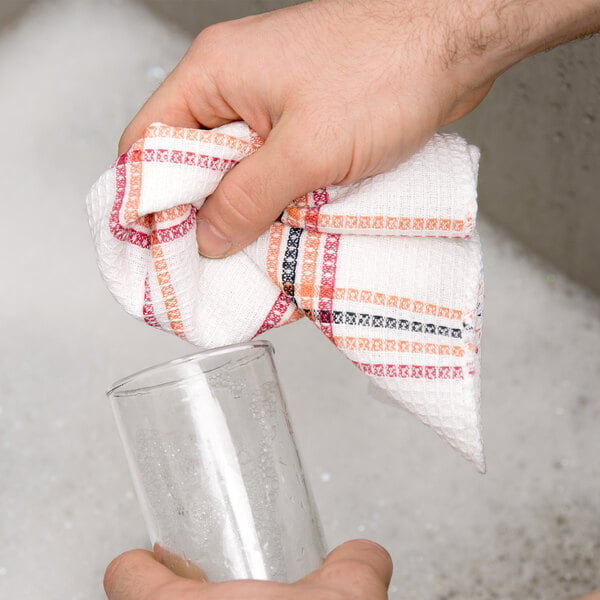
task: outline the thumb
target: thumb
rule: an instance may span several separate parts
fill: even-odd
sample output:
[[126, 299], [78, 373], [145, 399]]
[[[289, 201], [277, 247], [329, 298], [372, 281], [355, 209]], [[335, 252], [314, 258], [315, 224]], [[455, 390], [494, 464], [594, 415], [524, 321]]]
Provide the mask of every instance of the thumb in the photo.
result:
[[309, 575], [306, 580], [315, 578], [322, 583], [326, 582], [337, 588], [348, 588], [354, 590], [354, 594], [348, 597], [355, 597], [356, 590], [363, 592], [364, 597], [377, 598], [379, 592], [384, 598], [392, 576], [393, 567], [390, 555], [383, 547], [374, 542], [365, 539], [349, 541], [334, 549], [326, 558], [321, 568]]
[[120, 555], [111, 562], [106, 570], [104, 578], [104, 586], [108, 600], [146, 600], [155, 590], [172, 583], [180, 579], [165, 566], [160, 563], [152, 553], [144, 550], [133, 550]]
[[207, 257], [218, 258], [235, 253], [253, 241], [271, 225], [291, 202], [304, 194], [328, 183], [325, 165], [318, 157], [323, 151], [316, 148], [315, 138], [309, 134], [301, 134], [282, 125], [281, 121], [269, 135], [264, 145], [252, 155], [242, 161], [227, 173], [215, 191], [205, 202], [197, 214], [197, 237], [199, 252]]
[[207, 582], [206, 576], [201, 569], [155, 543], [154, 553], [143, 550], [136, 550], [125, 552], [113, 560], [106, 569], [104, 580], [104, 587], [109, 600], [146, 600], [154, 595], [158, 589], [172, 587], [187, 580], [192, 579], [198, 582]]

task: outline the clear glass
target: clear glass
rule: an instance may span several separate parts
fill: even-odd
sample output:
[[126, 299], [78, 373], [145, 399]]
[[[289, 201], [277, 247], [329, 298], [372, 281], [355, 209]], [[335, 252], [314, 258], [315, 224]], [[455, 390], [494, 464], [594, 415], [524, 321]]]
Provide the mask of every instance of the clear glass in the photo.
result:
[[268, 342], [257, 341], [203, 352], [142, 371], [119, 382], [108, 392], [151, 540], [164, 562], [182, 575], [193, 576], [201, 569], [211, 582], [247, 578], [292, 582], [318, 567], [325, 552], [320, 524], [301, 464], [273, 360], [273, 348]]

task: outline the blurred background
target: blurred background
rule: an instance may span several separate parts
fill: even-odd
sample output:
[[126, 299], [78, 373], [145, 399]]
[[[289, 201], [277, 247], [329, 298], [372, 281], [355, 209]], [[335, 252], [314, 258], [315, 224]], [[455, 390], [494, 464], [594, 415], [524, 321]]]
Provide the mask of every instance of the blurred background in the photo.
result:
[[[489, 474], [482, 476], [413, 417], [370, 398], [364, 378], [306, 321], [266, 334], [276, 347], [278, 364], [297, 435], [330, 547], [348, 538], [369, 537], [388, 547], [397, 565], [389, 597], [401, 600], [568, 599], [600, 586], [600, 348], [600, 201], [597, 194], [600, 182], [600, 38], [579, 41], [528, 60], [504, 75], [481, 107], [453, 127], [482, 148], [479, 225], [484, 247], [487, 285], [483, 347], [483, 423]], [[4, 0], [0, 3], [1, 231], [3, 266], [0, 341], [0, 597], [24, 600], [99, 600], [104, 598], [101, 581], [105, 565], [122, 550], [147, 545], [147, 538], [104, 389], [114, 380], [146, 366], [194, 351], [189, 345], [130, 319], [112, 300], [98, 276], [83, 201], [91, 184], [115, 157], [117, 140], [131, 117], [183, 54], [195, 33], [214, 22], [284, 6], [277, 0]]]

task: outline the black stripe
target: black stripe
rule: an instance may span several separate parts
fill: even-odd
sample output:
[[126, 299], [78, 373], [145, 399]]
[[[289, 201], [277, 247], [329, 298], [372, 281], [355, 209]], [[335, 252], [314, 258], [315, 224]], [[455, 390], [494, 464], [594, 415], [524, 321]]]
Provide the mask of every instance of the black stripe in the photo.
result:
[[395, 329], [450, 337], [458, 339], [462, 338], [462, 330], [459, 328], [451, 328], [447, 326], [437, 325], [433, 323], [425, 323], [366, 313], [360, 313], [345, 311], [314, 310], [305, 312], [311, 312], [317, 322], [330, 323], [342, 325], [354, 325], [377, 328]]
[[301, 237], [304, 230], [301, 228], [290, 228], [287, 240], [287, 244], [282, 263], [281, 270], [282, 289], [288, 298], [293, 298], [296, 275], [298, 252]]

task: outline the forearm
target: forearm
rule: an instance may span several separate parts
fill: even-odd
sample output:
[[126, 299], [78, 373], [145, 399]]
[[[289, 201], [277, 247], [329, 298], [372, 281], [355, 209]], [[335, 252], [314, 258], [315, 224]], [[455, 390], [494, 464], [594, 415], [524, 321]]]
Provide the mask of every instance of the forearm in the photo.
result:
[[444, 80], [448, 87], [442, 93], [447, 100], [448, 112], [440, 119], [440, 124], [445, 125], [459, 119], [473, 109], [484, 97], [497, 77], [524, 58], [577, 38], [600, 31], [600, 0], [462, 0], [427, 0], [419, 2], [412, 0], [397, 0], [397, 10], [420, 16], [420, 28], [424, 29], [423, 18], [428, 23], [429, 33], [428, 53], [432, 56], [427, 62], [444, 65]]
[[541, 0], [530, 2], [527, 8], [528, 17], [532, 24], [531, 33], [523, 50], [528, 54], [534, 53], [549, 49], [557, 45], [600, 31], [600, 0]]
[[600, 0], [474, 0], [467, 3], [473, 30], [471, 38], [471, 49], [474, 55], [488, 53], [488, 59], [495, 62], [503, 71], [524, 58], [578, 38], [595, 33], [600, 31]]

